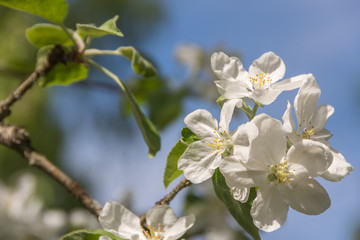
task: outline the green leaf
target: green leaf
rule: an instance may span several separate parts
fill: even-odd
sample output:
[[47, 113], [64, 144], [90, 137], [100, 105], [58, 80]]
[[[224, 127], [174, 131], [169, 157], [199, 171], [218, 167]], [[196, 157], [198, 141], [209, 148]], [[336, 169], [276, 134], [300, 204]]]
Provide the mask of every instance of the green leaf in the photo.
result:
[[167, 188], [169, 184], [183, 173], [183, 171], [177, 169], [177, 164], [180, 157], [185, 151], [189, 144], [200, 139], [200, 138], [195, 135], [189, 128], [186, 127], [182, 129], [181, 133], [182, 137], [175, 145], [171, 150], [168, 155], [167, 157], [167, 161], [163, 178], [163, 180], [165, 188]]
[[116, 14], [116, 16], [102, 24], [100, 27], [97, 27], [93, 24], [78, 24], [76, 25], [79, 32], [79, 34], [83, 34], [88, 36], [91, 37], [99, 37], [110, 34], [111, 35], [115, 35], [121, 37], [123, 37], [123, 33], [117, 28], [116, 23], [118, 17]]
[[256, 191], [253, 187], [250, 194], [249, 199], [246, 203], [242, 203], [234, 199], [232, 195], [231, 190], [227, 185], [224, 177], [217, 168], [212, 178], [215, 192], [218, 197], [226, 206], [231, 214], [242, 228], [256, 240], [260, 239], [259, 231], [253, 223], [253, 220], [250, 214], [251, 205], [253, 200], [256, 196]]
[[66, 62], [66, 64], [60, 63], [56, 64], [42, 79], [40, 83], [40, 85], [44, 87], [49, 86], [56, 84], [63, 85], [68, 85], [74, 82], [80, 81], [86, 79], [88, 73], [88, 69], [84, 64], [80, 63], [70, 62]]
[[105, 236], [109, 237], [113, 240], [125, 240], [116, 236], [111, 233], [101, 229], [96, 230], [92, 230], [84, 229], [82, 230], [80, 230], [74, 231], [63, 236], [58, 240], [98, 240], [100, 236]]
[[131, 46], [123, 46], [125, 47], [120, 47], [115, 51], [129, 59], [131, 61], [133, 70], [138, 74], [140, 74], [146, 77], [151, 77], [157, 74], [157, 72], [155, 68], [151, 63], [141, 56], [135, 48]]
[[62, 44], [70, 40], [69, 36], [64, 32], [62, 28], [56, 25], [50, 24], [40, 23], [42, 24], [37, 24], [31, 27], [26, 30], [26, 36], [30, 43], [39, 48], [48, 45]]
[[67, 16], [68, 6], [65, 0], [0, 0], [0, 4], [12, 8], [30, 13], [44, 18], [57, 24], [61, 25], [64, 18]]

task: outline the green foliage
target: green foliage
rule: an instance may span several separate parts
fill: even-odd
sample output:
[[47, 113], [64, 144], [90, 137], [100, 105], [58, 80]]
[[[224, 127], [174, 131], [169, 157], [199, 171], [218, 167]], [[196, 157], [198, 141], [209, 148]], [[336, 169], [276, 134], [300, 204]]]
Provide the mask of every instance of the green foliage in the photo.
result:
[[170, 183], [182, 174], [183, 170], [178, 170], [177, 167], [178, 160], [180, 157], [185, 151], [188, 146], [189, 145], [193, 142], [199, 140], [200, 138], [195, 135], [189, 128], [186, 127], [182, 129], [181, 133], [182, 137], [175, 145], [171, 150], [168, 155], [163, 180], [165, 188], [167, 188]]
[[62, 28], [56, 25], [50, 24], [40, 23], [42, 24], [37, 24], [31, 27], [26, 30], [26, 36], [30, 43], [39, 48], [48, 45], [62, 44], [68, 41], [71, 41], [69, 37], [64, 31]]
[[97, 230], [92, 230], [82, 229], [84, 230], [80, 230], [74, 231], [63, 236], [58, 240], [98, 240], [100, 236], [105, 236], [109, 237], [113, 240], [125, 240], [123, 239], [118, 237], [106, 231], [101, 229]]
[[65, 0], [0, 0], [0, 4], [4, 5], [8, 7], [27, 12], [44, 18], [57, 24], [61, 25], [63, 21], [67, 14], [68, 6]]
[[216, 194], [221, 201], [225, 204], [231, 214], [243, 229], [252, 236], [255, 240], [260, 239], [259, 231], [253, 223], [252, 218], [250, 214], [251, 205], [253, 200], [256, 196], [255, 188], [252, 188], [248, 201], [246, 203], [242, 203], [234, 199], [232, 195], [231, 190], [227, 185], [224, 177], [217, 168], [212, 178], [214, 187]]
[[111, 35], [115, 35], [121, 37], [123, 37], [123, 33], [117, 28], [116, 23], [118, 16], [116, 16], [102, 24], [101, 26], [97, 27], [95, 25], [91, 24], [76, 24], [78, 30], [80, 34], [85, 35], [91, 37], [99, 37], [110, 34]]
[[151, 77], [157, 74], [155, 67], [151, 64], [151, 63], [141, 56], [135, 48], [131, 46], [123, 46], [125, 47], [120, 47], [115, 51], [118, 52], [120, 56], [121, 55], [125, 56], [127, 58], [131, 61], [133, 70], [138, 74], [140, 74], [146, 77]]
[[41, 86], [45, 87], [57, 84], [60, 85], [69, 85], [72, 83], [86, 79], [88, 74], [88, 69], [85, 65], [81, 63], [71, 62], [67, 62], [66, 64], [60, 63], [56, 64], [47, 75], [42, 78], [40, 84]]

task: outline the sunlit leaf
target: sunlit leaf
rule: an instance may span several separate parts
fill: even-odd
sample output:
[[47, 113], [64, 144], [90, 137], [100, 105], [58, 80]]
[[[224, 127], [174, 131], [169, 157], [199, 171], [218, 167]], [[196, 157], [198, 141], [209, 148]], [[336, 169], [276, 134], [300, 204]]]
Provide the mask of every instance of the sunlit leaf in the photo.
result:
[[65, 0], [0, 0], [0, 4], [4, 5], [8, 7], [27, 12], [44, 18], [60, 25], [67, 14], [68, 6]]
[[186, 127], [182, 129], [181, 133], [182, 137], [171, 150], [167, 157], [167, 161], [164, 174], [163, 180], [165, 188], [167, 188], [170, 183], [182, 174], [183, 170], [178, 170], [177, 167], [178, 160], [180, 157], [184, 152], [188, 146], [190, 144], [195, 141], [199, 140], [200, 138], [195, 135], [189, 128]]
[[39, 48], [48, 45], [52, 45], [65, 43], [65, 42], [70, 40], [69, 36], [64, 32], [62, 28], [56, 25], [50, 24], [40, 23], [42, 24], [37, 24], [31, 27], [26, 30], [26, 36], [30, 43]]
[[84, 230], [80, 230], [74, 231], [63, 236], [58, 240], [98, 240], [100, 236], [106, 236], [112, 239], [113, 240], [125, 240], [123, 239], [118, 237], [106, 231], [101, 229], [97, 230], [93, 230], [83, 229]]
[[40, 83], [40, 85], [44, 87], [57, 84], [60, 85], [68, 85], [74, 82], [80, 81], [86, 79], [88, 74], [88, 69], [84, 64], [80, 63], [71, 62], [67, 62], [66, 64], [61, 63], [57, 63], [43, 78]]
[[86, 35], [90, 37], [99, 37], [110, 34], [111, 35], [115, 35], [120, 37], [124, 37], [121, 31], [117, 28], [116, 23], [118, 16], [116, 16], [111, 19], [105, 22], [105, 23], [98, 27], [93, 24], [78, 24], [76, 25], [78, 30], [80, 34], [82, 34]]
[[250, 235], [256, 240], [260, 239], [259, 231], [253, 223], [252, 217], [250, 214], [251, 204], [253, 200], [256, 196], [255, 188], [252, 188], [251, 191], [248, 202], [242, 203], [234, 199], [231, 193], [230, 189], [227, 185], [224, 177], [217, 168], [212, 178], [214, 187], [216, 194], [221, 201], [225, 204], [228, 209], [230, 213], [242, 228]]

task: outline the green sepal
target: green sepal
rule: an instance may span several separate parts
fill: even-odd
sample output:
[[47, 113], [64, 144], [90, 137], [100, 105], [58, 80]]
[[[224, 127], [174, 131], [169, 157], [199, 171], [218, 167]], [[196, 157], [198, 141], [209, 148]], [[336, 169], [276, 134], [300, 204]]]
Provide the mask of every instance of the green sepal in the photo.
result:
[[94, 230], [83, 229], [81, 230], [77, 230], [69, 233], [59, 238], [59, 240], [97, 240], [102, 236], [106, 236], [112, 239], [113, 240], [126, 240], [116, 236], [113, 234], [102, 229]]
[[223, 106], [224, 102], [226, 99], [225, 97], [221, 96], [219, 97], [218, 98], [216, 101], [217, 103], [221, 108]]
[[251, 187], [251, 189], [248, 201], [246, 203], [242, 203], [238, 201], [233, 198], [231, 189], [227, 185], [224, 177], [217, 168], [212, 178], [214, 189], [217, 196], [226, 206], [231, 214], [238, 223], [243, 229], [245, 231], [256, 240], [261, 240], [258, 228], [254, 225], [252, 217], [250, 213], [252, 202], [256, 196], [256, 189]]
[[98, 27], [93, 24], [76, 24], [77, 29], [80, 35], [85, 35], [93, 38], [96, 37], [100, 37], [106, 35], [115, 35], [121, 37], [123, 37], [123, 33], [117, 28], [116, 23], [118, 17], [116, 14], [116, 16], [102, 24], [102, 25]]
[[55, 23], [61, 25], [68, 12], [68, 6], [66, 0], [0, 0], [0, 4], [14, 9], [27, 12], [34, 15], [39, 16]]
[[171, 150], [168, 155], [167, 157], [167, 161], [163, 178], [163, 182], [166, 189], [167, 188], [171, 182], [181, 175], [183, 172], [182, 170], [178, 170], [177, 167], [178, 160], [183, 153], [184, 153], [186, 149], [191, 143], [195, 141], [200, 140], [200, 138], [193, 133], [192, 132], [189, 128], [186, 127], [182, 129], [181, 133], [182, 137], [175, 145]]
[[62, 28], [56, 25], [44, 23], [39, 23], [41, 24], [36, 24], [30, 28], [26, 29], [26, 36], [29, 42], [35, 46], [36, 47], [41, 48], [41, 47], [49, 45], [62, 44], [68, 41], [71, 41], [69, 37], [64, 31]]

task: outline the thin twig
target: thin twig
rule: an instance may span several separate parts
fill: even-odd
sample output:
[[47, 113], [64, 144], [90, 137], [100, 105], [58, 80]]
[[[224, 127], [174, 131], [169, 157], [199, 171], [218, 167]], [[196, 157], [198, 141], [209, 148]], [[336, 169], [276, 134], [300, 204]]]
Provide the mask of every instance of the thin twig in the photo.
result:
[[[169, 205], [169, 204], [178, 193], [183, 189], [191, 185], [192, 184], [190, 181], [185, 178], [183, 178], [179, 184], [168, 194], [163, 198], [157, 202], [156, 202], [155, 206], [158, 205]], [[144, 226], [146, 222], [146, 215], [143, 215], [140, 220], [141, 225]]]
[[80, 202], [87, 210], [97, 217], [98, 217], [100, 213], [102, 208], [100, 204], [91, 198], [89, 196], [86, 192], [78, 183], [73, 180], [47, 159], [46, 157], [34, 150], [30, 143], [29, 139], [28, 134], [25, 129], [11, 124], [0, 123], [0, 144], [4, 145], [16, 151], [21, 154], [24, 158], [28, 160], [30, 166], [34, 166], [37, 167], [48, 174], [63, 186], [70, 193], [74, 196], [76, 200]]

